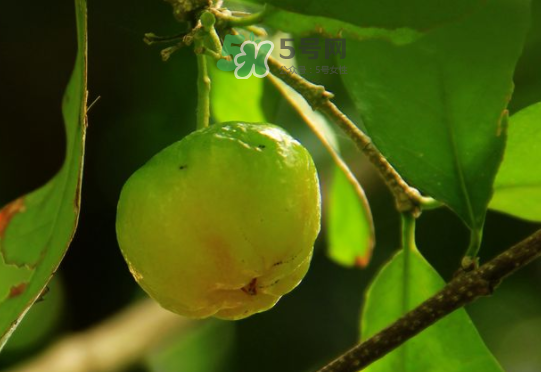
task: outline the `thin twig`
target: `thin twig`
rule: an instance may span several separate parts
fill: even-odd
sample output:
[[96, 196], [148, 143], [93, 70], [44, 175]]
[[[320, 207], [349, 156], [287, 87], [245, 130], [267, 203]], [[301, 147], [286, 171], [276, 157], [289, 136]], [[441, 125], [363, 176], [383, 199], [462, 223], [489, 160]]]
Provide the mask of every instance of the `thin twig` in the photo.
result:
[[208, 32], [209, 34], [209, 38], [211, 42], [215, 52], [219, 54], [220, 56], [222, 53], [222, 44], [219, 36], [216, 30], [213, 26]]
[[346, 135], [353, 140], [358, 147], [376, 167], [393, 194], [395, 198], [396, 205], [399, 212], [409, 212], [416, 216], [420, 214], [421, 208], [424, 203], [430, 203], [432, 199], [423, 197], [416, 189], [408, 185], [388, 161], [376, 148], [369, 137], [365, 134], [344, 114], [330, 101], [333, 95], [322, 86], [313, 84], [296, 74], [284, 70], [282, 65], [278, 61], [269, 56], [268, 61], [269, 68], [271, 73], [285, 82], [303, 96], [313, 109], [321, 112], [345, 132]]
[[261, 23], [264, 17], [267, 8], [265, 7], [261, 12], [255, 13], [245, 16], [241, 17], [237, 17], [229, 15], [223, 12], [215, 11], [215, 14], [221, 23], [226, 23], [223, 27], [227, 28], [240, 27], [245, 27], [260, 23]]
[[204, 47], [202, 43], [196, 42], [196, 49], [199, 48], [196, 52], [198, 71], [197, 86], [198, 94], [197, 117], [197, 129], [208, 127], [210, 119], [210, 99], [211, 81], [208, 73], [206, 55], [202, 53]]
[[156, 35], [153, 33], [145, 33], [143, 41], [148, 45], [152, 45], [158, 43], [167, 43], [175, 41], [179, 41], [183, 39], [183, 38], [186, 34], [186, 32], [185, 32], [174, 35], [168, 36], [160, 36]]
[[354, 347], [338, 358], [322, 368], [317, 372], [355, 372], [360, 371], [398, 347], [431, 325], [458, 309], [472, 302], [481, 297], [491, 295], [496, 287], [507, 277], [541, 256], [541, 229], [537, 232], [480, 267], [468, 272], [462, 272], [447, 284], [443, 289], [388, 327], [364, 342]]

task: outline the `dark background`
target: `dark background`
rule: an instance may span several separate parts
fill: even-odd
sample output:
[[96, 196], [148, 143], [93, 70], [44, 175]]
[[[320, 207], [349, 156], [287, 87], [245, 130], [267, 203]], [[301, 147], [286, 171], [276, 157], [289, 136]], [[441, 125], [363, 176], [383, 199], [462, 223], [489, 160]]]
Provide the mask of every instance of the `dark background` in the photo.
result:
[[[8, 348], [0, 357], [0, 368], [25, 359], [66, 333], [83, 330], [106, 318], [142, 295], [128, 271], [117, 246], [114, 228], [116, 203], [121, 187], [128, 176], [159, 150], [193, 130], [195, 126], [195, 58], [189, 50], [181, 50], [165, 64], [159, 58], [159, 47], [148, 47], [142, 41], [143, 33], [172, 34], [179, 30], [166, 3], [157, 0], [119, 1], [89, 0], [89, 102], [101, 97], [89, 113], [82, 210], [78, 232], [60, 269], [59, 279], [53, 288], [63, 299], [55, 311], [59, 317], [46, 331], [33, 333], [16, 348]], [[0, 12], [0, 206], [42, 185], [60, 168], [64, 157], [65, 141], [60, 106], [63, 91], [71, 72], [76, 49], [73, 0], [58, 0], [54, 2], [3, 2]], [[233, 363], [235, 372], [309, 371], [354, 343], [358, 337], [358, 319], [364, 291], [378, 269], [398, 247], [398, 217], [389, 194], [360, 154], [350, 148], [347, 157], [366, 189], [374, 215], [378, 241], [373, 261], [367, 270], [341, 268], [325, 257], [325, 231], [319, 237], [313, 264], [305, 280], [292, 294], [285, 296], [273, 310], [235, 323], [236, 350]], [[489, 347], [509, 372], [541, 371], [541, 263], [537, 262], [506, 281], [493, 298], [481, 300], [467, 309]], [[451, 277], [467, 245], [468, 234], [462, 223], [446, 209], [425, 212], [418, 224], [418, 245], [425, 256], [447, 280]], [[512, 112], [541, 99], [541, 22], [536, 22], [516, 74], [516, 93], [511, 105]], [[490, 212], [487, 219], [482, 256], [486, 260], [535, 230], [538, 226]], [[324, 190], [330, 173], [329, 160], [297, 117], [282, 102], [274, 119], [308, 145], [316, 160]], [[337, 93], [338, 104], [351, 111], [340, 82], [326, 78], [323, 83]], [[541, 20], [541, 0], [534, 3], [534, 19]], [[146, 370], [144, 366], [134, 366], [132, 371]], [[308, 76], [320, 80], [323, 76]]]

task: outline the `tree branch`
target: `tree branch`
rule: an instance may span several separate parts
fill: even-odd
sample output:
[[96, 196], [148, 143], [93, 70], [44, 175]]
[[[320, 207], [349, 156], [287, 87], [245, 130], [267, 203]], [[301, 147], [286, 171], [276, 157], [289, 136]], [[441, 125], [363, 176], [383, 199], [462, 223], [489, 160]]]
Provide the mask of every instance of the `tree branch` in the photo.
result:
[[95, 327], [79, 334], [68, 336], [47, 349], [42, 353], [29, 361], [3, 372], [42, 372], [46, 371], [63, 372], [107, 372], [121, 369], [140, 360], [146, 351], [156, 346], [156, 343], [174, 334], [193, 322], [163, 309], [152, 300], [145, 300], [130, 307]]
[[357, 372], [384, 356], [418, 334], [431, 325], [459, 308], [471, 303], [481, 297], [491, 295], [495, 289], [505, 278], [541, 256], [541, 229], [537, 232], [480, 267], [468, 272], [461, 272], [440, 291], [388, 327], [369, 339], [354, 347], [338, 358], [322, 368], [317, 372]]
[[422, 205], [432, 203], [433, 199], [424, 197], [414, 188], [408, 185], [388, 161], [373, 144], [370, 138], [364, 133], [344, 114], [331, 102], [333, 95], [322, 86], [313, 84], [300, 76], [285, 70], [283, 65], [273, 58], [269, 56], [268, 65], [271, 73], [278, 78], [282, 80], [304, 97], [314, 110], [318, 110], [339, 127], [347, 136], [353, 140], [356, 145], [376, 167], [394, 196], [397, 208], [399, 212], [408, 212], [417, 217], [420, 213]]
[[[99, 372], [114, 371], [138, 361], [146, 350], [150, 349], [158, 342], [192, 323], [186, 319], [162, 309], [154, 301], [146, 300], [135, 305], [97, 326], [80, 334], [67, 337], [55, 344], [33, 359], [5, 372], [40, 372], [44, 371], [67, 372]], [[460, 273], [440, 291], [391, 325], [366, 341], [356, 346], [317, 372], [357, 372], [384, 356], [450, 313], [474, 301], [478, 298], [492, 294], [495, 288], [507, 277], [541, 256], [541, 229], [537, 232], [480, 267], [472, 271]]]

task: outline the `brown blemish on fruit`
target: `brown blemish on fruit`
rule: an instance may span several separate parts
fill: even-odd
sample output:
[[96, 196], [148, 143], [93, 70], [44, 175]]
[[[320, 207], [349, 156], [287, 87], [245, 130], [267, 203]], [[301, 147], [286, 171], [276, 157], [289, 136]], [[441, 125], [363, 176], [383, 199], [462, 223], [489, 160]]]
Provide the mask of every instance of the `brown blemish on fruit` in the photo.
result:
[[261, 285], [257, 287], [260, 289], [262, 289], [269, 288], [275, 285], [280, 282], [280, 279], [278, 279], [273, 282], [267, 285]]
[[183, 170], [185, 169], [189, 166], [187, 165], [182, 165], [178, 167], [180, 168], [178, 169]]
[[271, 266], [274, 267], [279, 266], [285, 263], [289, 263], [293, 261], [298, 257], [299, 253], [297, 253], [290, 258], [286, 260], [281, 260], [276, 262]]
[[241, 289], [243, 292], [251, 296], [253, 296], [257, 294], [257, 278], [255, 278], [251, 280], [249, 284], [242, 288]]
[[4, 207], [0, 212], [0, 239], [3, 237], [11, 219], [17, 214], [25, 210], [24, 202], [23, 198], [19, 198]]
[[22, 294], [26, 288], [28, 283], [22, 283], [15, 286], [11, 287], [8, 297], [8, 299], [10, 299], [18, 296]]

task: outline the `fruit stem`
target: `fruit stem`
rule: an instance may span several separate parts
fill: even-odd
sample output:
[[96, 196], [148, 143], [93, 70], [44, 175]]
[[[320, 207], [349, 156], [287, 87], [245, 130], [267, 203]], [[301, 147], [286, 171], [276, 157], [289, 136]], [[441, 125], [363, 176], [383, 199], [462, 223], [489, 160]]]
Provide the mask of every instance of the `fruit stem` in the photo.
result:
[[210, 116], [210, 99], [211, 81], [208, 72], [206, 55], [200, 52], [204, 50], [204, 49], [202, 40], [196, 40], [196, 52], [198, 71], [197, 85], [198, 93], [197, 118], [197, 129], [201, 129], [209, 126]]

